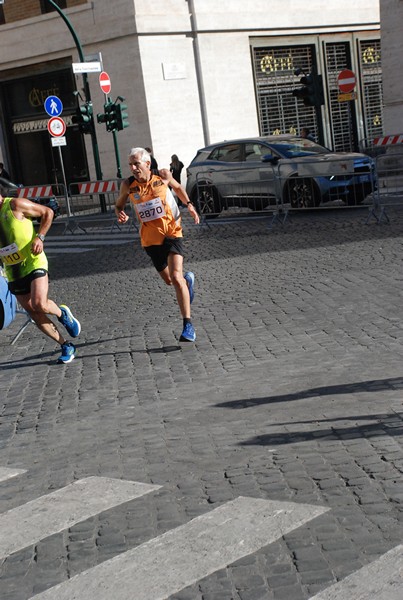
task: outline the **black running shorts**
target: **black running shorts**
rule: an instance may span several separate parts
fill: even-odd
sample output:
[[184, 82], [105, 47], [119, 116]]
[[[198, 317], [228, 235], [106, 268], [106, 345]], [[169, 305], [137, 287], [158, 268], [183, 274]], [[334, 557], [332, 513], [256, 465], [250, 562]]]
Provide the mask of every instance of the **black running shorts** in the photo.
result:
[[46, 276], [48, 273], [48, 271], [44, 269], [40, 268], [34, 270], [26, 276], [18, 280], [14, 281], [8, 283], [8, 287], [10, 292], [17, 296], [20, 295], [26, 295], [30, 293], [31, 287], [31, 282], [35, 279]]
[[183, 244], [182, 242], [183, 238], [165, 238], [165, 239], [162, 245], [155, 245], [144, 247], [145, 250], [150, 257], [156, 270], [159, 272], [163, 271], [167, 266], [167, 262], [169, 253], [178, 254], [183, 256]]

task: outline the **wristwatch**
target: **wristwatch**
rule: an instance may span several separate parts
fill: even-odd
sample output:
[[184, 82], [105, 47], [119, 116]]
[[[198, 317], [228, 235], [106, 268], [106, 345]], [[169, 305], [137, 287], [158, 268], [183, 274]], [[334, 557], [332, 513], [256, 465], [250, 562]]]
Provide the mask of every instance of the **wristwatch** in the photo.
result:
[[38, 237], [43, 243], [45, 240], [45, 235], [40, 233], [37, 233], [36, 237]]

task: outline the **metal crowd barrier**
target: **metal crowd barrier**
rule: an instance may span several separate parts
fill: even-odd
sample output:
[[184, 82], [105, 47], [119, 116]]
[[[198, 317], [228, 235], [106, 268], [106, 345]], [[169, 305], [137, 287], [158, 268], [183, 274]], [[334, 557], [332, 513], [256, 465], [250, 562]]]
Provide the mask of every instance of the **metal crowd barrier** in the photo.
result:
[[378, 185], [374, 199], [373, 209], [371, 214], [379, 224], [383, 221], [390, 222], [388, 214], [394, 208], [398, 208], [403, 206], [403, 146], [392, 146], [387, 149], [386, 153], [381, 155], [376, 158], [376, 169], [378, 177]]
[[321, 159], [319, 154], [317, 158], [309, 157], [302, 159], [285, 159], [278, 162], [276, 170], [276, 175], [278, 182], [279, 203], [281, 202], [284, 212], [318, 209], [353, 208], [364, 205], [372, 206], [374, 195], [377, 186], [376, 163], [371, 157], [357, 158], [346, 158], [334, 157]]
[[67, 214], [69, 201], [65, 186], [62, 184], [41, 184], [39, 185], [22, 187], [13, 189], [12, 191], [12, 195], [19, 198], [24, 198], [36, 201], [44, 201], [54, 199], [56, 199], [60, 210], [60, 214]]
[[69, 185], [68, 195], [70, 199], [70, 212], [67, 216], [66, 226], [63, 234], [69, 231], [73, 234], [77, 229], [87, 233], [87, 228], [92, 226], [107, 227], [111, 232], [115, 230], [129, 232], [133, 227], [137, 232], [138, 228], [135, 219], [131, 218], [128, 225], [122, 225], [117, 222], [114, 208], [116, 200], [119, 194], [120, 182], [119, 179], [101, 181], [73, 183]]
[[377, 178], [375, 170], [375, 162], [370, 156], [357, 159], [328, 158], [320, 160], [320, 154], [317, 158], [312, 157], [289, 159], [282, 159], [276, 163], [263, 162], [259, 168], [254, 167], [238, 169], [214, 170], [198, 174], [196, 179], [197, 191], [197, 208], [204, 222], [212, 223], [212, 218], [221, 223], [223, 218], [240, 218], [263, 217], [284, 223], [290, 211], [345, 207], [350, 208], [365, 205], [372, 206], [374, 194], [377, 187]]
[[375, 159], [378, 156], [386, 152], [386, 148], [382, 146], [376, 145], [374, 142], [374, 138], [365, 138], [360, 140], [358, 144], [359, 152], [363, 153]]
[[195, 202], [197, 211], [201, 217], [201, 223], [209, 226], [216, 222], [220, 223], [242, 219], [250, 219], [257, 218], [274, 219], [278, 211], [278, 205], [276, 189], [277, 184], [273, 168], [270, 164], [263, 163], [256, 177], [256, 168], [216, 170], [210, 170], [205, 173], [198, 173], [196, 177], [196, 197]]

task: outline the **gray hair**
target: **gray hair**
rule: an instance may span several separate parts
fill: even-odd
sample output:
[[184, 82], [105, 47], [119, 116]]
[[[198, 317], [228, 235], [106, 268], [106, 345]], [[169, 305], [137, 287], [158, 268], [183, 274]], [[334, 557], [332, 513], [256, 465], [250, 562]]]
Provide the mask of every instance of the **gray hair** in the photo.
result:
[[145, 161], [151, 162], [151, 157], [150, 155], [144, 148], [140, 147], [136, 147], [131, 149], [129, 153], [129, 157], [133, 156], [137, 154], [140, 154], [140, 160], [147, 162]]

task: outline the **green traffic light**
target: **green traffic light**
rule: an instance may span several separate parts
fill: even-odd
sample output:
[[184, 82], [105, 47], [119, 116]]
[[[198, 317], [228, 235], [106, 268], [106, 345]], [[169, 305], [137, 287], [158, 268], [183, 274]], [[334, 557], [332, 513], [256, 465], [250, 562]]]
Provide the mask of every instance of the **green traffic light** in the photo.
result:
[[[127, 120], [128, 116], [127, 109], [127, 105], [122, 102], [112, 102], [109, 98], [108, 101], [104, 103], [104, 113], [97, 114], [97, 119], [98, 123], [105, 123], [107, 131], [110, 132], [119, 131], [129, 126], [129, 122]], [[124, 99], [122, 97], [118, 97], [118, 100], [122, 101]]]
[[85, 134], [87, 133], [91, 133], [93, 116], [93, 110], [92, 103], [87, 103], [83, 105], [79, 105], [76, 109], [76, 113], [72, 118], [73, 123], [78, 124], [79, 129], [81, 133]]
[[126, 104], [122, 103], [116, 105], [117, 111], [116, 110], [117, 118], [117, 129], [120, 131], [124, 129], [125, 128], [129, 127], [128, 117], [128, 113], [126, 112], [127, 108], [128, 108]]
[[303, 86], [292, 91], [293, 96], [303, 100], [305, 106], [319, 107], [324, 104], [324, 96], [322, 76], [323, 75], [309, 74], [301, 77], [300, 82]]

